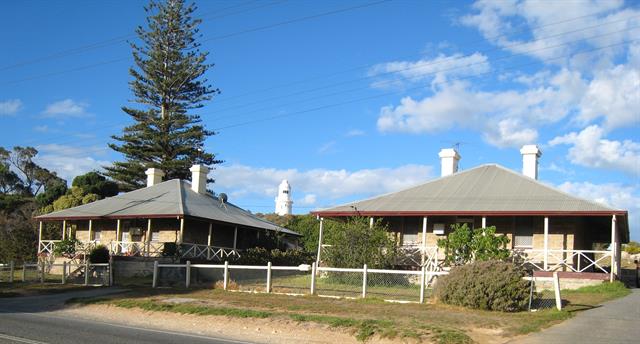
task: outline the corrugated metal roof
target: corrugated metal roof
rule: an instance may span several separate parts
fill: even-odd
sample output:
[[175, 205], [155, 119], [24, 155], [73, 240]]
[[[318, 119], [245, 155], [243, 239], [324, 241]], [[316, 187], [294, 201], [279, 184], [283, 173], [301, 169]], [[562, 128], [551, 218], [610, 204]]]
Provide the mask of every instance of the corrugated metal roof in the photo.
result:
[[176, 178], [153, 186], [140, 189], [76, 207], [35, 217], [40, 220], [105, 218], [158, 217], [181, 217], [186, 216], [227, 223], [235, 225], [272, 230], [294, 235], [300, 235], [295, 232], [259, 218], [247, 211], [227, 202], [223, 204], [218, 198], [208, 194], [200, 194], [192, 190], [188, 182]]
[[372, 198], [314, 212], [315, 214], [329, 216], [338, 216], [342, 213], [346, 214], [362, 213], [368, 215], [402, 213], [483, 213], [519, 213], [611, 213], [619, 211], [594, 202], [575, 197], [530, 178], [495, 164], [488, 164], [441, 178], [404, 190]]

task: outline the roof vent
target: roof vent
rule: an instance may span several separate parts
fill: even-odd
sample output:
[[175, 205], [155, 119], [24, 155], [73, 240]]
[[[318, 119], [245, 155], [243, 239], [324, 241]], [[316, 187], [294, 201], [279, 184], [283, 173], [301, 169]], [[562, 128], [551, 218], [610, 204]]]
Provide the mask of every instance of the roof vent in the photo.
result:
[[441, 177], [443, 177], [454, 174], [458, 171], [458, 163], [461, 158], [456, 149], [451, 148], [442, 149], [439, 153], [439, 156], [441, 160]]
[[155, 168], [150, 168], [145, 171], [145, 173], [147, 176], [147, 187], [150, 187], [160, 183], [165, 175], [165, 174], [161, 169]]
[[538, 179], [538, 160], [542, 153], [537, 145], [525, 145], [521, 148], [520, 152], [522, 155], [523, 160], [523, 164], [522, 171], [523, 175], [527, 176], [533, 179]]
[[209, 168], [203, 165], [198, 164], [191, 166], [190, 170], [192, 173], [192, 177], [191, 182], [192, 190], [198, 193], [202, 194], [206, 194], [207, 181], [207, 177], [209, 170]]

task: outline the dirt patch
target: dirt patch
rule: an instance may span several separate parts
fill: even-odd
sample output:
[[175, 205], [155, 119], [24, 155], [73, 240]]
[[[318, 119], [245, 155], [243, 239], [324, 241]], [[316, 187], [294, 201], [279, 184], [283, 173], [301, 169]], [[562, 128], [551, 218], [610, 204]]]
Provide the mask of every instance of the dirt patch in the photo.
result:
[[[61, 315], [126, 325], [194, 334], [206, 336], [230, 338], [235, 340], [262, 343], [288, 344], [293, 343], [359, 343], [350, 332], [311, 322], [299, 322], [283, 319], [258, 319], [252, 318], [242, 319], [219, 316], [208, 316], [147, 311], [136, 309], [125, 309], [108, 305], [87, 305], [85, 306], [76, 306], [62, 310], [53, 312]], [[371, 338], [366, 343], [400, 343], [409, 341]]]

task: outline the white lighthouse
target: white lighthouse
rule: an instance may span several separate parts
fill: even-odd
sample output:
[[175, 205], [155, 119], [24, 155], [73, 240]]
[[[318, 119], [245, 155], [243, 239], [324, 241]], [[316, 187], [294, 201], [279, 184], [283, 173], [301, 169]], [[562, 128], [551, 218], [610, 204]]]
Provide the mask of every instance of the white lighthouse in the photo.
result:
[[288, 181], [285, 178], [280, 184], [278, 190], [278, 194], [275, 200], [275, 213], [281, 216], [286, 215], [290, 215], [292, 212], [292, 206], [293, 202], [291, 199], [291, 187]]

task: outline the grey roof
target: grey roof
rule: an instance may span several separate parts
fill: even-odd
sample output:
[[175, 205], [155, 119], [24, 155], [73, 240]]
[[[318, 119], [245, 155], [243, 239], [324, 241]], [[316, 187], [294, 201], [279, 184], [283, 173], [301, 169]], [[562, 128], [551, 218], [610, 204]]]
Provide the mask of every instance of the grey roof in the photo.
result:
[[609, 214], [618, 213], [626, 215], [624, 211], [613, 209], [597, 203], [575, 197], [511, 170], [495, 164], [488, 164], [438, 179], [400, 191], [372, 198], [314, 212], [322, 216], [342, 216], [352, 214], [373, 215], [377, 214], [384, 215], [422, 213], [426, 214], [465, 213], [471, 214], [478, 213], [544, 213]]
[[294, 235], [299, 234], [258, 217], [228, 202], [222, 203], [218, 198], [208, 194], [201, 194], [192, 190], [190, 183], [178, 179], [174, 179], [151, 186], [72, 208], [54, 212], [36, 217], [40, 220], [119, 218], [182, 217], [192, 217], [248, 227], [272, 230]]

